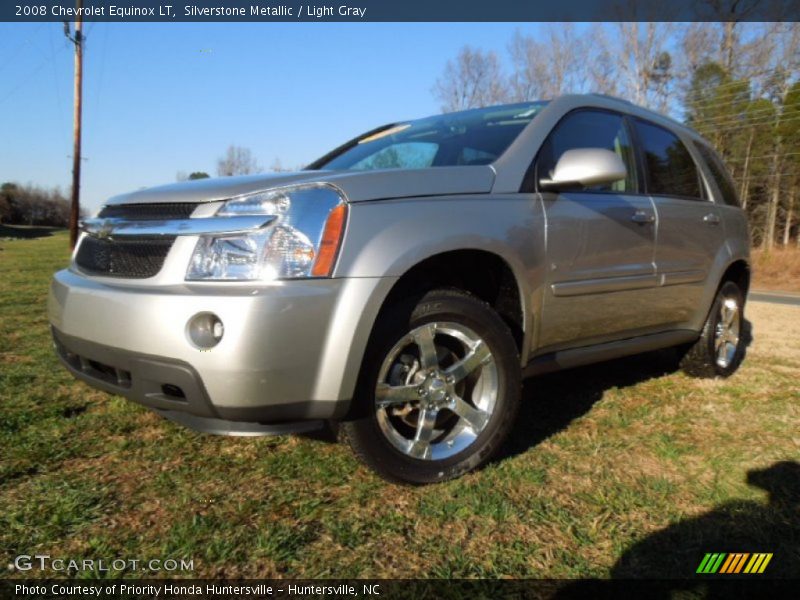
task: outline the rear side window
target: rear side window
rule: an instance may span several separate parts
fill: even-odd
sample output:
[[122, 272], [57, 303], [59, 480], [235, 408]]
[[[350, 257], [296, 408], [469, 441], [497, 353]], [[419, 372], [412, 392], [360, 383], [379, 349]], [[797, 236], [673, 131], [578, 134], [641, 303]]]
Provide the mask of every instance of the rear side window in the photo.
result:
[[624, 120], [621, 115], [603, 111], [581, 110], [569, 114], [558, 123], [542, 146], [537, 158], [536, 171], [538, 179], [550, 177], [559, 158], [568, 150], [584, 148], [600, 148], [610, 150], [618, 154], [622, 159], [627, 171], [627, 178], [610, 184], [577, 189], [585, 191], [616, 192], [636, 193], [638, 187], [633, 146]]
[[722, 196], [723, 202], [728, 205], [739, 206], [740, 204], [734, 181], [718, 154], [705, 144], [695, 142], [695, 146], [701, 156], [706, 164], [715, 183]]
[[656, 125], [636, 119], [636, 129], [644, 156], [647, 174], [648, 192], [654, 195], [676, 196], [692, 199], [702, 199], [699, 173], [691, 155], [679, 138], [668, 130]]

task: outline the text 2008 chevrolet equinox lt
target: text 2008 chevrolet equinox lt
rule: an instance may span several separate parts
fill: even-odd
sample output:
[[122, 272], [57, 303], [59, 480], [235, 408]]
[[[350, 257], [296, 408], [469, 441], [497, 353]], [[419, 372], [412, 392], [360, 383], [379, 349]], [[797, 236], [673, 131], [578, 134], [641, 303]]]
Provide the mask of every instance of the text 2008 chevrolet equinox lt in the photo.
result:
[[238, 435], [298, 432], [335, 420], [358, 457], [388, 479], [420, 483], [445, 480], [480, 466], [498, 450], [514, 421], [523, 376], [671, 346], [681, 349], [683, 369], [694, 376], [725, 377], [737, 369], [743, 355], [743, 309], [749, 281], [748, 230], [728, 172], [708, 143], [683, 125], [623, 101], [592, 95], [485, 108], [386, 125], [345, 143], [299, 173], [202, 180], [142, 190], [114, 198], [86, 222], [70, 268], [55, 274], [48, 306], [56, 349], [69, 371], [94, 386], [126, 396], [174, 421], [202, 431]]

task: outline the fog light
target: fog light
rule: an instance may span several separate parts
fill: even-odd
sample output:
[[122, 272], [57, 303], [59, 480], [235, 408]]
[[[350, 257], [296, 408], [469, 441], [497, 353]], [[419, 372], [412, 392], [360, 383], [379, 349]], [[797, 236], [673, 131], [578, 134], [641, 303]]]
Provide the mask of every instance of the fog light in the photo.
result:
[[190, 319], [187, 325], [187, 333], [192, 343], [197, 347], [203, 349], [208, 349], [217, 345], [224, 335], [224, 326], [221, 320], [214, 313], [199, 313]]

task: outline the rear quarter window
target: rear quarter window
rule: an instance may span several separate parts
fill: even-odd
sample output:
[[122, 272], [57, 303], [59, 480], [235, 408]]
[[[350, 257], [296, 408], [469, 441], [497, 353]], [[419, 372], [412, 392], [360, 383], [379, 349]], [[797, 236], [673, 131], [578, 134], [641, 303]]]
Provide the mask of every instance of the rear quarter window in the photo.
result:
[[708, 146], [702, 143], [694, 142], [695, 147], [705, 163], [721, 195], [722, 201], [726, 204], [734, 206], [740, 206], [740, 202], [733, 178], [721, 159], [717, 153]]

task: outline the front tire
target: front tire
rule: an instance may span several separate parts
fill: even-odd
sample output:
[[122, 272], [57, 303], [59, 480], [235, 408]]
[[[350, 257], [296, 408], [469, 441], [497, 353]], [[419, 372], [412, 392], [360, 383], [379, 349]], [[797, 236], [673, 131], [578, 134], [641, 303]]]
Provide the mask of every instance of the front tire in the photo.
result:
[[454, 478], [485, 464], [497, 451], [509, 433], [519, 404], [521, 384], [521, 372], [516, 345], [507, 325], [489, 305], [460, 291], [435, 290], [418, 301], [409, 300], [393, 306], [380, 317], [367, 350], [354, 403], [356, 417], [341, 424], [340, 430], [359, 459], [387, 480], [417, 484], [426, 484]]
[[744, 295], [738, 285], [731, 281], [726, 281], [720, 286], [699, 339], [683, 355], [680, 365], [683, 371], [692, 376], [705, 378], [728, 377], [737, 370], [744, 356], [745, 345], [744, 334]]

